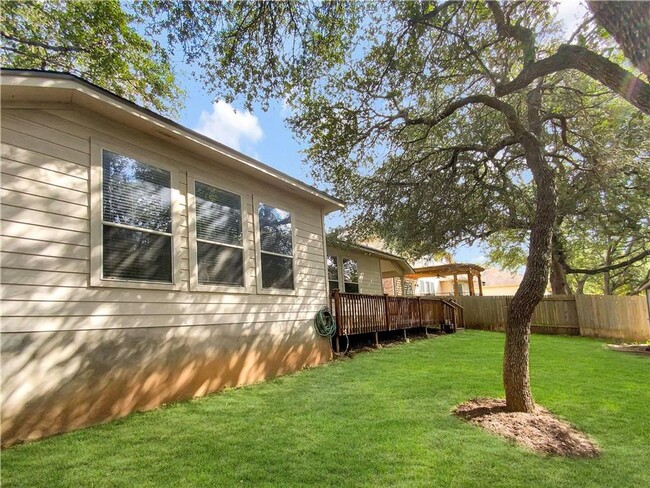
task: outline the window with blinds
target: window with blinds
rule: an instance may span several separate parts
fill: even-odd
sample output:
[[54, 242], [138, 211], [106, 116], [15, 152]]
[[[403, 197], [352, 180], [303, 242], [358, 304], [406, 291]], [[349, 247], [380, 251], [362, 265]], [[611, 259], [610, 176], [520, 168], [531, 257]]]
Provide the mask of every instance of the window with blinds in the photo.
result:
[[102, 278], [110, 279], [172, 283], [172, 224], [171, 201], [171, 172], [146, 164], [126, 156], [102, 150]]
[[354, 260], [348, 259], [344, 259], [343, 262], [344, 290], [347, 293], [359, 293], [359, 279], [358, 262]]
[[244, 287], [244, 252], [242, 210], [242, 201], [239, 195], [195, 180], [194, 194], [196, 214], [197, 268], [199, 284], [237, 286]]
[[294, 290], [293, 261], [293, 246], [291, 213], [259, 202], [258, 211], [262, 288]]
[[339, 283], [338, 270], [338, 260], [336, 256], [327, 255], [327, 265], [328, 279], [329, 291], [331, 292], [337, 289], [340, 289]]

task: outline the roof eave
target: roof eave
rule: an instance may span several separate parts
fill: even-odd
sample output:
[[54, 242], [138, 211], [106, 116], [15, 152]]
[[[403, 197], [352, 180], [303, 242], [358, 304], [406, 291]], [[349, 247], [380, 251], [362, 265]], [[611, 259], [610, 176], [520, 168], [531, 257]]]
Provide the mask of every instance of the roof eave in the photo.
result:
[[[57, 91], [66, 91], [71, 94], [70, 103], [93, 108], [104, 107], [102, 114], [110, 117], [118, 111], [134, 121], [143, 122], [150, 125], [167, 136], [166, 140], [172, 144], [180, 139], [187, 143], [209, 150], [247, 168], [259, 178], [280, 187], [288, 188], [293, 192], [319, 203], [325, 214], [344, 209], [345, 202], [246, 155], [154, 112], [127, 100], [69, 73], [23, 70], [1, 69], [2, 94], [3, 100], [24, 101], [12, 96], [10, 87], [30, 87], [47, 89], [54, 97]], [[38, 98], [38, 102], [47, 102], [47, 96], [41, 93]]]

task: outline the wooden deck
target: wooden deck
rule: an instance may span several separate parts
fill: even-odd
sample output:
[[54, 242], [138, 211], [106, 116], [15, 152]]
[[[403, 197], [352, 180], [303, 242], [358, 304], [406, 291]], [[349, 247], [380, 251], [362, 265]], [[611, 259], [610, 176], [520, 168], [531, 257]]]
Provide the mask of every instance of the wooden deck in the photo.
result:
[[331, 306], [337, 325], [336, 337], [353, 335], [374, 333], [376, 338], [379, 332], [403, 330], [406, 335], [406, 329], [421, 328], [438, 328], [447, 332], [453, 332], [460, 327], [464, 327], [463, 308], [458, 304], [448, 299], [437, 297], [430, 298], [420, 297], [400, 297], [384, 295], [370, 295], [343, 293], [336, 290], [330, 294]]

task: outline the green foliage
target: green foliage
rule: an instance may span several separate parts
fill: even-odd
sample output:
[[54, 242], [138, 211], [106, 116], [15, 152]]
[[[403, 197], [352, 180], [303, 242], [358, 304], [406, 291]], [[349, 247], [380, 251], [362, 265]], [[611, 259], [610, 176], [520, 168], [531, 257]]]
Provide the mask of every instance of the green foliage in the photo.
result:
[[[524, 65], [553, 53], [564, 39], [554, 19], [554, 5], [543, 1], [509, 2], [502, 4], [504, 20], [514, 29], [523, 30], [533, 43], [516, 42], [498, 31], [493, 13], [485, 2], [318, 2], [306, 0], [291, 2], [186, 2], [179, 0], [149, 0], [136, 6], [141, 16], [152, 19], [149, 29], [157, 35], [167, 35], [169, 43], [184, 54], [186, 61], [197, 64], [206, 87], [222, 99], [244, 98], [250, 108], [254, 100], [266, 104], [270, 98], [282, 98], [294, 109], [288, 122], [294, 133], [308, 145], [304, 155], [316, 179], [329, 183], [336, 193], [349, 202], [349, 238], [382, 238], [392, 249], [413, 256], [431, 255], [458, 244], [469, 243], [505, 231], [528, 231], [535, 213], [535, 190], [519, 141], [513, 141], [511, 128], [502, 113], [480, 103], [469, 104], [444, 119], [436, 118], [451, 104], [466, 97], [494, 94], [496, 83], [517, 77]], [[596, 108], [611, 95], [600, 85], [585, 82], [585, 75], [564, 70], [540, 80], [543, 146], [568, 184], [581, 171], [593, 171], [600, 163], [589, 156], [589, 127], [609, 118]], [[617, 61], [623, 59], [615, 46], [587, 24], [578, 41], [587, 48]], [[533, 84], [501, 99], [514, 107], [516, 120], [527, 126], [526, 98]], [[560, 109], [570, 132], [568, 145], [563, 141], [561, 124], [551, 116]], [[581, 133], [575, 137], [572, 124], [580, 119]]]
[[426, 487], [435, 486], [545, 488], [602, 487], [635, 488], [650, 485], [650, 430], [650, 394], [647, 358], [607, 350], [600, 341], [585, 338], [532, 335], [532, 385], [538, 402], [592, 437], [603, 449], [603, 456], [591, 460], [538, 456], [458, 419], [449, 413], [457, 404], [477, 396], [502, 397], [500, 367], [502, 360], [504, 334], [468, 330], [459, 334], [388, 348], [244, 388], [230, 390], [207, 398], [178, 403], [120, 420], [2, 451], [2, 487], [176, 487], [180, 486], [349, 487]]
[[[577, 76], [567, 77], [569, 90], [559, 93], [551, 93], [548, 102], [554, 112], [572, 115], [568, 121], [567, 143], [571, 146], [567, 152], [555, 152], [554, 163], [558, 171], [559, 213], [556, 236], [566, 264], [575, 269], [594, 269], [624, 261], [650, 248], [650, 125], [646, 117], [628, 107], [626, 103], [602, 91], [595, 83]], [[609, 272], [609, 290], [605, 285], [605, 272], [594, 275], [580, 274], [569, 274], [568, 279], [573, 291], [584, 287], [584, 293], [605, 293], [626, 294], [632, 292], [650, 279], [650, 259], [646, 258], [623, 268]], [[494, 235], [487, 240], [491, 262], [509, 269], [517, 269], [525, 264], [526, 231], [506, 230]], [[563, 146], [561, 127], [554, 125], [550, 140], [555, 147]]]
[[134, 9], [144, 18], [149, 19], [148, 33], [155, 36], [166, 36], [170, 49], [182, 51], [185, 61], [200, 68], [195, 74], [209, 91], [229, 102], [241, 96], [250, 110], [254, 101], [259, 101], [267, 108], [269, 99], [275, 97], [290, 98], [294, 87], [343, 62], [345, 53], [352, 48], [351, 34], [355, 32], [358, 12], [363, 9], [359, 2], [314, 2], [301, 0], [288, 2], [244, 2], [161, 0], [145, 0], [134, 4]]
[[55, 0], [46, 2], [36, 1], [3, 1], [0, 34], [3, 40], [0, 50], [2, 66], [12, 68], [49, 70], [70, 72], [124, 97], [162, 112], [174, 112], [181, 104], [183, 93], [176, 85], [168, 55], [160, 46], [138, 34], [132, 25], [138, 20], [134, 15], [126, 13], [118, 0], [94, 1], [72, 1]]

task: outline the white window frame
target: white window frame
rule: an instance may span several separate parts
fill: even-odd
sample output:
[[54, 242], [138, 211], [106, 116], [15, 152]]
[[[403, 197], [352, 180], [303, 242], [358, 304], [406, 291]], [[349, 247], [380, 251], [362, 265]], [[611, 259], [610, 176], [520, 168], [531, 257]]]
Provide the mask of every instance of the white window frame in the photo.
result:
[[[344, 293], [357, 294], [361, 294], [361, 287], [360, 282], [361, 274], [359, 270], [359, 260], [350, 257], [342, 258], [340, 269], [340, 275], [342, 279], [341, 283], [343, 284], [343, 288], [342, 292]], [[357, 266], [358, 282], [349, 282], [345, 281], [345, 273], [344, 266], [346, 261], [354, 261]], [[357, 285], [358, 291], [356, 292], [350, 292], [346, 291], [345, 287], [346, 283], [355, 284]]]
[[[278, 201], [273, 198], [267, 198], [263, 196], [254, 195], [253, 202], [254, 225], [255, 233], [256, 263], [256, 277], [257, 293], [259, 294], [295, 296], [298, 292], [299, 286], [299, 281], [297, 273], [297, 236], [296, 213], [294, 209], [290, 206]], [[261, 231], [259, 219], [259, 203], [268, 205], [291, 214], [292, 240], [292, 253], [293, 289], [267, 288], [263, 288], [262, 271], [262, 266], [261, 261], [262, 257], [261, 244]], [[265, 254], [276, 254], [264, 251]], [[281, 254], [277, 254], [278, 256], [289, 257]]]
[[[90, 286], [95, 287], [126, 288], [161, 290], [182, 290], [181, 261], [181, 238], [179, 234], [182, 222], [180, 211], [179, 168], [163, 160], [161, 156], [143, 150], [127, 143], [119, 143], [92, 137], [90, 144], [91, 153], [89, 189], [90, 211]], [[103, 278], [103, 150], [126, 156], [147, 164], [170, 172], [171, 214], [171, 257], [172, 283], [166, 283], [151, 281], [110, 278]], [[148, 230], [132, 227], [133, 230], [146, 232]]]
[[[216, 184], [211, 181], [216, 177], [210, 177], [194, 173], [189, 173], [187, 194], [188, 208], [189, 250], [190, 290], [204, 292], [251, 294], [249, 259], [249, 239], [248, 226], [249, 218], [247, 207], [250, 202], [250, 195], [247, 195], [228, 185]], [[221, 190], [238, 195], [241, 201], [242, 244], [243, 254], [243, 286], [211, 284], [200, 284], [198, 278], [198, 250], [197, 241], [195, 185], [197, 181]], [[220, 245], [229, 245], [214, 243]], [[237, 248], [237, 246], [228, 246]]]
[[337, 276], [337, 280], [336, 280], [339, 285], [338, 292], [343, 292], [340, 287], [341, 283], [341, 264], [342, 260], [336, 253], [326, 252], [325, 258], [325, 266], [327, 286], [327, 290], [328, 294], [332, 293], [334, 290], [329, 289], [329, 284], [331, 280], [329, 279], [329, 275], [328, 260], [330, 256], [336, 259]]

